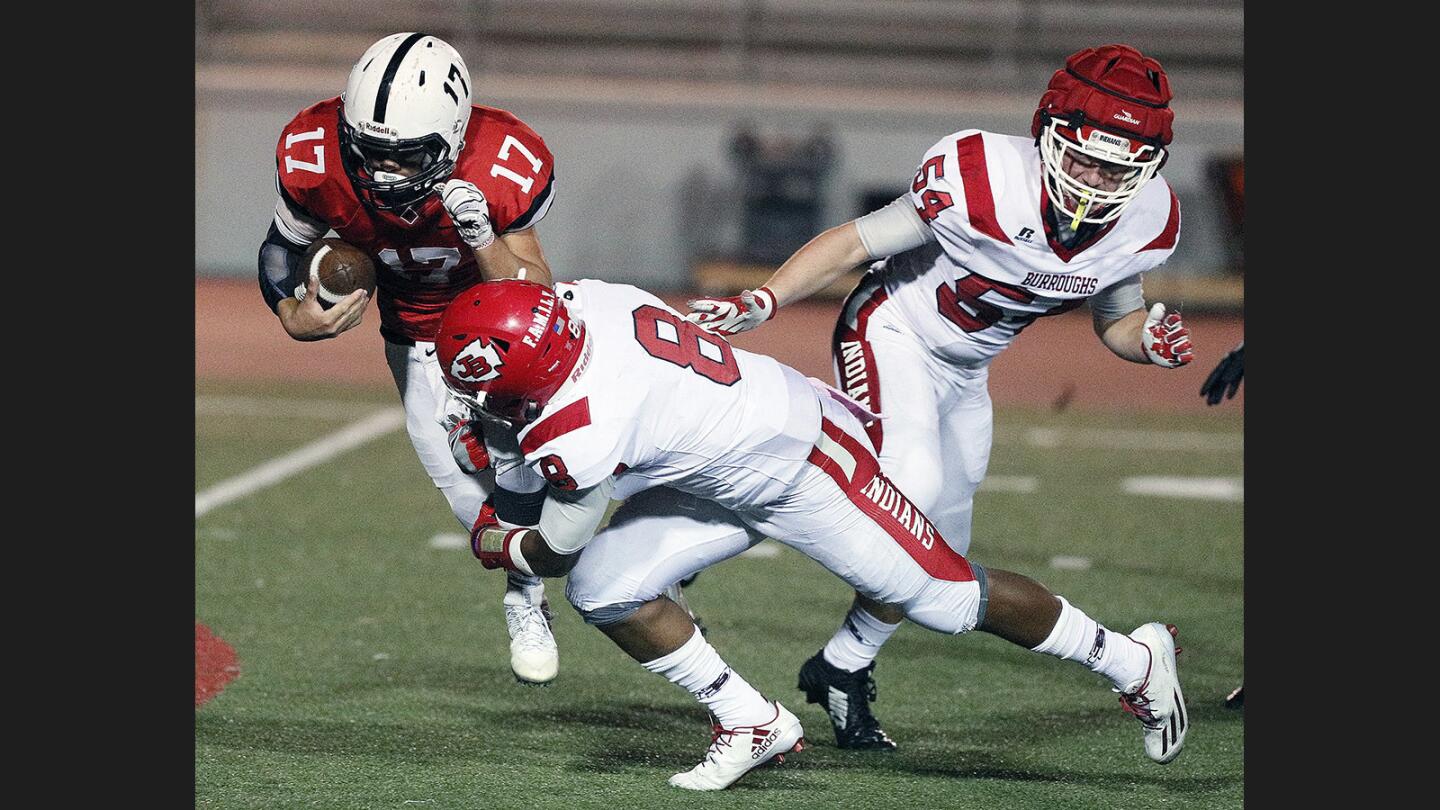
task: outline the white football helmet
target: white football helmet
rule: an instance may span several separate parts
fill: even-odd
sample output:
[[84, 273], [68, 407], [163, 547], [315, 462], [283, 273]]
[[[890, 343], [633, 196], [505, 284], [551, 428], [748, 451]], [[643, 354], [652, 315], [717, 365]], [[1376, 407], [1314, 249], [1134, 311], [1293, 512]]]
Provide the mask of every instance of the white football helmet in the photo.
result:
[[[471, 112], [470, 76], [463, 58], [451, 45], [431, 35], [407, 32], [390, 35], [371, 45], [352, 69], [343, 95], [338, 130], [343, 165], [361, 199], [379, 210], [400, 211], [416, 207], [435, 187], [449, 178], [464, 144], [464, 134]], [[412, 171], [407, 174], [380, 167], [388, 159]]]

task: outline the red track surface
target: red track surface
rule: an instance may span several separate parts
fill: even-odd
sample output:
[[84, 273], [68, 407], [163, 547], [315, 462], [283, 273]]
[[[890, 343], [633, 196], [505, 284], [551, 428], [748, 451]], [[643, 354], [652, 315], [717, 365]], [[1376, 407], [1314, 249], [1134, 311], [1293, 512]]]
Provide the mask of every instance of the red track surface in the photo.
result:
[[[1038, 321], [993, 363], [989, 386], [995, 405], [1048, 405], [1068, 397], [1068, 406], [1081, 409], [1118, 410], [1204, 411], [1207, 407], [1197, 392], [1213, 365], [1243, 337], [1243, 321], [1238, 317], [1194, 315], [1186, 318], [1196, 350], [1196, 361], [1176, 371], [1129, 363], [1116, 358], [1095, 338], [1087, 309], [1083, 309]], [[282, 380], [391, 385], [373, 304], [359, 327], [334, 340], [303, 344], [289, 339], [264, 304], [253, 280], [197, 280], [196, 295], [196, 377], [209, 380]], [[784, 308], [774, 323], [733, 339], [734, 346], [768, 354], [826, 382], [832, 381], [829, 356], [830, 335], [839, 309], [839, 301], [804, 302]], [[683, 313], [686, 295], [661, 295]], [[1243, 407], [1244, 386], [1226, 407]]]

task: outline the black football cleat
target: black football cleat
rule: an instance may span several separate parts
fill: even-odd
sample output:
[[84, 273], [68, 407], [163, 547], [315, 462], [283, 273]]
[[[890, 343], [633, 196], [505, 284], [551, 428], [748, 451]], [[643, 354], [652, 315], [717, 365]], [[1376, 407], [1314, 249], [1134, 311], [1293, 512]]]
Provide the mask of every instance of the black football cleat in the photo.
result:
[[835, 733], [837, 748], [856, 750], [893, 751], [898, 747], [883, 730], [871, 712], [869, 704], [877, 698], [876, 686], [872, 675], [876, 663], [856, 672], [847, 672], [825, 661], [822, 650], [806, 661], [800, 670], [797, 687], [806, 693], [807, 701], [821, 705], [826, 710]]

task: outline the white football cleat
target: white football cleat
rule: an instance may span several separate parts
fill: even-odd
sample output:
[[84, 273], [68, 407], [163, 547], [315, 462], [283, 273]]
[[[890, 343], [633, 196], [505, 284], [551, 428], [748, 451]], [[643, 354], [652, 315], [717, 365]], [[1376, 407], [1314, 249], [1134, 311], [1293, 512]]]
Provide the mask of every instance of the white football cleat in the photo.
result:
[[510, 650], [512, 671], [518, 682], [530, 684], [547, 684], [558, 675], [558, 648], [550, 626], [548, 606], [544, 600], [538, 605], [532, 603], [525, 590], [512, 587], [507, 589], [503, 599], [508, 632], [511, 638]]
[[1141, 626], [1128, 635], [1150, 651], [1151, 664], [1146, 677], [1122, 692], [1119, 699], [1123, 709], [1136, 716], [1142, 724], [1146, 754], [1156, 763], [1165, 764], [1175, 759], [1183, 747], [1188, 729], [1188, 719], [1178, 677], [1176, 655], [1179, 649], [1175, 644], [1176, 628], [1172, 625], [1153, 622]]
[[673, 775], [669, 780], [669, 785], [692, 790], [720, 790], [728, 787], [750, 771], [772, 760], [783, 764], [785, 753], [804, 751], [805, 745], [802, 727], [798, 718], [777, 702], [771, 701], [776, 709], [776, 717], [767, 723], [754, 726], [725, 729], [718, 723], [713, 724], [711, 745], [702, 761], [689, 771]]

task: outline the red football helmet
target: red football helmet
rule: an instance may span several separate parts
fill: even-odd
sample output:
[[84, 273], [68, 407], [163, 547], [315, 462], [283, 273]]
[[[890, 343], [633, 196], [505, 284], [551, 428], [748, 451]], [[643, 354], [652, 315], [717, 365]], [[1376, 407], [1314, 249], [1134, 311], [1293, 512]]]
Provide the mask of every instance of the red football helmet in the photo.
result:
[[[1159, 62], [1126, 45], [1114, 44], [1082, 50], [1068, 57], [1065, 68], [1055, 72], [1032, 120], [1032, 133], [1039, 144], [1050, 201], [1074, 221], [1100, 224], [1114, 220], [1165, 162], [1172, 135], [1173, 112], [1169, 107], [1171, 93], [1167, 77]], [[1061, 169], [1067, 151], [1128, 169], [1114, 190], [1101, 189], [1077, 180]], [[1067, 194], [1078, 202], [1073, 208], [1066, 203]]]
[[446, 385], [463, 401], [474, 407], [519, 424], [533, 422], [570, 373], [580, 356], [587, 338], [583, 323], [570, 317], [568, 310], [549, 287], [520, 279], [506, 279], [479, 283], [458, 295], [444, 310], [436, 339], [437, 356]]

